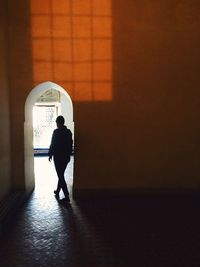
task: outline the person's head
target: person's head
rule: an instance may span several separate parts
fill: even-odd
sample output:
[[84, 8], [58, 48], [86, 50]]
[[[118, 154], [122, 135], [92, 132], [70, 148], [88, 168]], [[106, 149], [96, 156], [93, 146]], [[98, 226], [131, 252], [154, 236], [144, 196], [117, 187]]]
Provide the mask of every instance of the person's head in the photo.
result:
[[56, 119], [56, 123], [58, 128], [63, 126], [65, 122], [65, 121], [64, 117], [60, 115], [60, 117], [59, 115]]

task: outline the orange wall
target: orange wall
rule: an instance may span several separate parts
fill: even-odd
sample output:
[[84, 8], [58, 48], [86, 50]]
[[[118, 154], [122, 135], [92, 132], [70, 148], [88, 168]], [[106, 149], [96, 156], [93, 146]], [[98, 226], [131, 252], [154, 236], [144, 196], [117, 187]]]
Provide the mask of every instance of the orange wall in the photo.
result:
[[37, 84], [46, 80], [52, 80], [67, 89], [74, 101], [108, 101], [112, 100], [112, 15], [111, 0], [81, 0], [77, 1], [65, 0], [45, 0], [41, 2], [40, 0], [31, 0], [31, 31], [32, 47], [33, 69], [33, 75], [34, 83]]
[[96, 187], [109, 188], [166, 188], [199, 187], [200, 163], [199, 129], [200, 109], [199, 101], [200, 97], [200, 81], [199, 76], [200, 66], [199, 55], [200, 37], [199, 33], [200, 25], [200, 4], [196, 1], [139, 1], [128, 1], [114, 0], [113, 5], [113, 89], [113, 99], [112, 103], [80, 104], [75, 104], [75, 111], [77, 142], [78, 148], [75, 173], [77, 185], [84, 189]]
[[[200, 115], [199, 96], [200, 92], [198, 87], [200, 86], [199, 73], [200, 66], [199, 55], [200, 3], [194, 0], [186, 1], [165, 0], [161, 1], [121, 0], [112, 0], [112, 97], [106, 100], [92, 101], [88, 99], [80, 101], [71, 93], [74, 105], [75, 141], [76, 146], [74, 188], [78, 190], [83, 189], [101, 189], [105, 188], [116, 189], [159, 188], [173, 187], [177, 188], [188, 187], [198, 187], [200, 183], [199, 179], [200, 171], [199, 158], [200, 152], [199, 141], [200, 131], [198, 125]], [[11, 94], [11, 112], [13, 173], [16, 185], [23, 185], [23, 137], [24, 105], [27, 95], [34, 85], [34, 59], [32, 62], [32, 40], [30, 22], [30, 7], [27, 0], [9, 0], [9, 36], [10, 40], [9, 63]]]
[[31, 35], [30, 30], [30, 10], [29, 1], [23, 0], [17, 1], [9, 0], [7, 4], [8, 8], [8, 40], [9, 44], [8, 59], [9, 76], [10, 94], [11, 129], [12, 147], [11, 146], [12, 158], [12, 175], [14, 186], [17, 188], [23, 188], [25, 183], [24, 176], [24, 109], [25, 101], [30, 91], [33, 87], [32, 72], [31, 41], [30, 38]]
[[6, 7], [5, 3], [1, 0], [0, 5], [0, 63], [1, 61], [0, 68], [0, 141], [0, 171], [0, 200], [4, 196], [10, 191], [11, 187], [10, 167], [11, 163], [10, 158], [10, 120], [9, 113], [10, 115], [9, 108], [9, 91], [8, 78], [6, 58], [6, 45], [7, 47], [6, 40]]

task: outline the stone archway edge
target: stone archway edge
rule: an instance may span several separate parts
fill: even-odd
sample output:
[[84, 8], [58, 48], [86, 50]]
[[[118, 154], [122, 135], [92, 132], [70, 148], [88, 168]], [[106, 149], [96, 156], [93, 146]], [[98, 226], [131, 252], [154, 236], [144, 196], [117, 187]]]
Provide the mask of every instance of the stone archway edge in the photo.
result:
[[[25, 122], [33, 120], [32, 119], [32, 112], [28, 112], [30, 111], [30, 107], [32, 107], [36, 101], [38, 97], [38, 95], [40, 95], [50, 89], [53, 89], [59, 91], [65, 95], [68, 99], [68, 100], [71, 105], [71, 107], [73, 110], [71, 98], [70, 97], [64, 88], [53, 82], [49, 81], [47, 81], [39, 84], [33, 88], [27, 97], [25, 104]], [[72, 119], [73, 121], [73, 118]]]

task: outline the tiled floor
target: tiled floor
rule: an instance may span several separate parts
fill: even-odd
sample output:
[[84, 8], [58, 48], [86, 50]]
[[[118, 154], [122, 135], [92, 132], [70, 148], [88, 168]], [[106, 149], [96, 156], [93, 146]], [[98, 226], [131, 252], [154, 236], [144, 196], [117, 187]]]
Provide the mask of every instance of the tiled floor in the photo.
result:
[[[55, 187], [57, 180], [53, 164], [48, 162], [47, 158], [36, 158], [36, 189], [21, 213], [15, 219], [13, 223], [0, 242], [0, 267], [50, 267], [54, 266], [63, 267], [118, 267], [157, 266], [161, 267], [166, 266], [200, 266], [200, 201], [198, 196], [177, 197], [171, 196], [150, 197], [144, 196], [120, 198], [74, 201], [66, 208], [57, 202], [52, 193]], [[71, 174], [70, 165], [66, 174], [68, 182]]]

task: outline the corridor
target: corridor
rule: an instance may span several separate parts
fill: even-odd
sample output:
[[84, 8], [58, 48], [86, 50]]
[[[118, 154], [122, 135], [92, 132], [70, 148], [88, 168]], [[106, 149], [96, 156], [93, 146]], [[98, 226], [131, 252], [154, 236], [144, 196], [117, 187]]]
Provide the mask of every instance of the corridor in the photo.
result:
[[[0, 244], [0, 267], [7, 267], [86, 267], [118, 267], [157, 266], [161, 267], [168, 266], [200, 266], [200, 255], [199, 251], [200, 239], [199, 196], [150, 196], [118, 197], [77, 201], [72, 200], [70, 205], [66, 207], [59, 204], [53, 194], [57, 179], [53, 164], [48, 162], [48, 157], [35, 158], [36, 186], [35, 190], [21, 212], [14, 218], [12, 223], [2, 237]], [[69, 165], [66, 174], [68, 185], [72, 174], [72, 169]]]
[[[0, 266], [2, 267], [43, 266], [57, 266], [61, 267], [67, 266], [71, 267], [86, 266], [105, 266], [105, 262], [111, 260], [111, 256], [110, 251], [105, 251], [106, 249], [101, 240], [101, 237], [96, 234], [93, 227], [79, 207], [76, 202], [72, 200], [69, 206], [60, 205], [54, 196], [53, 191], [56, 188], [57, 178], [53, 162], [49, 162], [47, 157], [35, 157], [35, 189], [33, 193], [22, 211], [12, 222], [12, 229], [8, 229], [1, 240], [0, 259]], [[65, 175], [71, 198], [72, 199], [71, 186], [72, 188], [73, 164], [73, 157], [66, 170]], [[65, 197], [61, 191], [60, 198]]]

